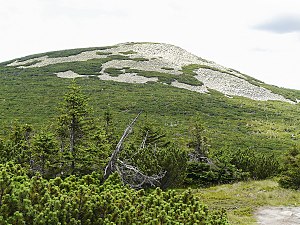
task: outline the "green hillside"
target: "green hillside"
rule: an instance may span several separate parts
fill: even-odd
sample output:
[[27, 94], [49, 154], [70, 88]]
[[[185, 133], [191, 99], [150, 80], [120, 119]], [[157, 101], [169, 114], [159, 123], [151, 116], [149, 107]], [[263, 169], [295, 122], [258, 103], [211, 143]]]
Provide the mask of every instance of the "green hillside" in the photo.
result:
[[[184, 143], [187, 136], [192, 117], [198, 114], [207, 129], [212, 148], [217, 149], [224, 147], [233, 148], [248, 148], [258, 150], [284, 151], [290, 148], [298, 142], [299, 134], [299, 105], [281, 101], [258, 101], [239, 96], [229, 97], [215, 90], [210, 90], [205, 94], [178, 88], [167, 84], [175, 80], [186, 84], [203, 85], [195, 77], [194, 70], [205, 66], [195, 64], [182, 67], [183, 75], [172, 74], [167, 72], [177, 69], [172, 68], [169, 62], [161, 57], [157, 57], [166, 64], [164, 73], [160, 72], [130, 68], [125, 65], [122, 72], [119, 65], [116, 69], [106, 68], [111, 77], [117, 77], [125, 71], [136, 72], [141, 76], [148, 77], [158, 77], [158, 82], [136, 83], [126, 83], [109, 80], [100, 80], [97, 76], [103, 68], [103, 64], [112, 61], [118, 61], [122, 66], [122, 61], [148, 61], [147, 56], [132, 56], [135, 52], [134, 50], [122, 52], [118, 54], [107, 52], [117, 46], [97, 48], [67, 50], [28, 56], [16, 60], [20, 64], [10, 65], [14, 60], [0, 64], [0, 78], [1, 82], [0, 91], [0, 124], [6, 128], [15, 118], [24, 123], [28, 123], [38, 127], [57, 115], [57, 107], [72, 79], [56, 77], [56, 73], [72, 70], [80, 75], [95, 75], [76, 78], [76, 82], [83, 87], [83, 91], [89, 98], [96, 117], [101, 117], [108, 108], [113, 114], [115, 123], [123, 127], [139, 112], [144, 111], [143, 115], [149, 120], [164, 127], [174, 138]], [[251, 83], [262, 86], [291, 100], [300, 99], [300, 91], [284, 89], [261, 83], [253, 78], [246, 76], [247, 80]], [[94, 58], [83, 61], [64, 62], [63, 58], [76, 55], [96, 50], [96, 54], [105, 58]], [[43, 61], [38, 57], [46, 57], [58, 60], [52, 64], [36, 67], [31, 66]], [[206, 67], [210, 71], [225, 71], [212, 64]], [[134, 42], [126, 46], [135, 46]], [[204, 62], [208, 61], [199, 58]]]
[[253, 224], [256, 220], [252, 215], [261, 206], [299, 205], [299, 192], [282, 188], [299, 189], [300, 125], [299, 107], [300, 91], [281, 88], [264, 83], [240, 72], [201, 58], [173, 45], [158, 43], [124, 43], [112, 46], [58, 51], [33, 55], [0, 63], [0, 196], [0, 223], [11, 224], [204, 224], [216, 225], [237, 224]]

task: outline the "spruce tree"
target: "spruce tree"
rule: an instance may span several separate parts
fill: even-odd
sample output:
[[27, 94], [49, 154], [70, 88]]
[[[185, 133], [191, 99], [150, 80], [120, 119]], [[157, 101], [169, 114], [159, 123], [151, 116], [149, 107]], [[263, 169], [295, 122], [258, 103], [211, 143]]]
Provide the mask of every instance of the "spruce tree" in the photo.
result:
[[53, 134], [49, 132], [44, 131], [40, 133], [38, 133], [33, 137], [32, 144], [33, 170], [40, 173], [43, 177], [51, 177], [56, 175], [58, 171], [57, 172], [59, 165], [58, 166], [59, 158], [58, 144]]
[[[60, 137], [61, 142], [61, 151], [64, 156], [65, 161], [63, 166], [69, 167], [71, 174], [75, 173], [77, 168], [77, 163], [80, 158], [80, 146], [85, 138], [87, 133], [90, 120], [88, 117], [90, 110], [87, 103], [87, 98], [82, 92], [80, 87], [73, 81], [71, 85], [68, 88], [68, 92], [64, 95], [64, 100], [61, 104], [60, 110], [61, 114], [58, 120], [58, 133]], [[64, 148], [67, 146], [69, 147], [68, 151]], [[67, 163], [67, 165], [64, 164]]]

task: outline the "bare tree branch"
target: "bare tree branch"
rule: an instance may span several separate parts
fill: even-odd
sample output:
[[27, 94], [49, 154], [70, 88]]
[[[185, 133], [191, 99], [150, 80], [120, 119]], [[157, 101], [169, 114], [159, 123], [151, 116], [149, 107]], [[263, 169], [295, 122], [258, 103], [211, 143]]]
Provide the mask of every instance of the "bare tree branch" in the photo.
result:
[[109, 176], [111, 174], [115, 171], [116, 171], [115, 165], [117, 161], [117, 157], [119, 153], [122, 149], [122, 148], [124, 141], [128, 135], [132, 132], [132, 129], [134, 125], [141, 113], [142, 112], [140, 112], [127, 127], [124, 132], [116, 147], [116, 148], [112, 154], [110, 159], [105, 169], [104, 176], [105, 181]]
[[147, 131], [144, 138], [143, 139], [143, 140], [140, 146], [141, 149], [144, 149], [145, 147], [148, 136], [149, 130], [147, 130]]
[[120, 160], [118, 160], [118, 171], [119, 171], [122, 178], [124, 184], [128, 184], [131, 188], [139, 189], [143, 187], [143, 185], [148, 184], [151, 186], [157, 186], [160, 182], [161, 181], [158, 181], [164, 177], [166, 172], [161, 172], [157, 174], [150, 176], [144, 174], [137, 168], [131, 165], [129, 165]]
[[[140, 189], [145, 185], [156, 186], [161, 182], [158, 181], [165, 176], [166, 172], [160, 172], [159, 174], [155, 174], [151, 176], [145, 174], [136, 167], [129, 164], [129, 163], [122, 161], [118, 158], [118, 154], [122, 149], [123, 144], [126, 138], [132, 131], [132, 129], [141, 112], [135, 117], [135, 118], [127, 127], [124, 132], [113, 153], [112, 154], [110, 159], [105, 169], [104, 176], [105, 181], [113, 172], [117, 171], [120, 176], [122, 180], [123, 184], [128, 184], [131, 188]], [[146, 143], [148, 136], [148, 132], [147, 132], [142, 142], [139, 150], [146, 148]]]

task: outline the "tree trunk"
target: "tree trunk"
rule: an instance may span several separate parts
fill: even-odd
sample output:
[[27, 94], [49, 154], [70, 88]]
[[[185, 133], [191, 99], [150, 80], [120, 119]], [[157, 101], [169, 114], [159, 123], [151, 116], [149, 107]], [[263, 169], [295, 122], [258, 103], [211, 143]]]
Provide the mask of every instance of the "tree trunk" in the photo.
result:
[[71, 164], [71, 173], [73, 174], [75, 170], [75, 148], [74, 150], [75, 142], [75, 118], [73, 117], [71, 121], [70, 132], [70, 152], [72, 157]]
[[116, 148], [112, 154], [110, 159], [105, 169], [104, 178], [105, 181], [109, 176], [111, 174], [115, 171], [116, 171], [116, 164], [118, 159], [117, 157], [119, 152], [121, 151], [123, 143], [127, 136], [131, 133], [132, 129], [132, 128], [134, 124], [140, 115], [142, 113], [140, 112], [135, 118], [127, 127], [124, 132], [116, 147]]

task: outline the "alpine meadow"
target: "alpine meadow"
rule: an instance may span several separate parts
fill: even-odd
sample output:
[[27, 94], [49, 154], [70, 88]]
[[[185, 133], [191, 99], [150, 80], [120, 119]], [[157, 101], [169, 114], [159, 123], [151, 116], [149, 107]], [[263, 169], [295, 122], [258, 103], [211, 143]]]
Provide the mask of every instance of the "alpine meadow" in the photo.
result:
[[0, 63], [0, 169], [0, 224], [207, 224], [214, 225], [237, 224], [256, 224], [255, 211], [261, 206], [299, 206], [300, 168], [300, 110], [299, 105], [300, 91], [272, 86], [240, 72], [194, 55], [177, 46], [162, 43], [130, 42], [111, 46], [64, 50], [33, 55]]

